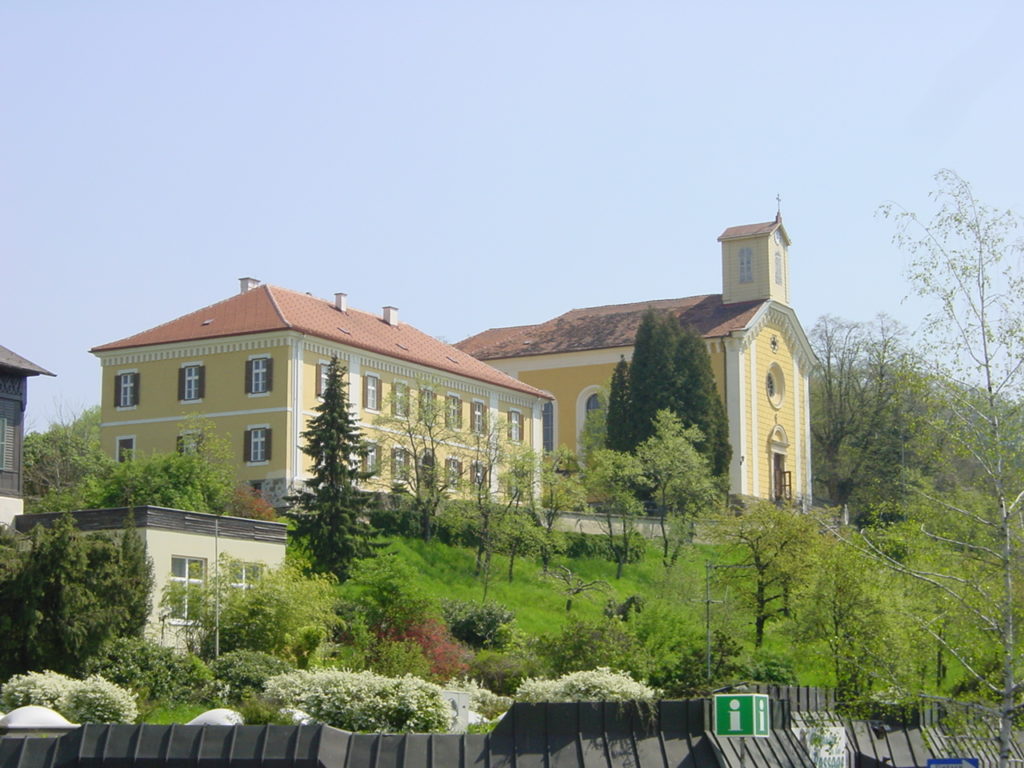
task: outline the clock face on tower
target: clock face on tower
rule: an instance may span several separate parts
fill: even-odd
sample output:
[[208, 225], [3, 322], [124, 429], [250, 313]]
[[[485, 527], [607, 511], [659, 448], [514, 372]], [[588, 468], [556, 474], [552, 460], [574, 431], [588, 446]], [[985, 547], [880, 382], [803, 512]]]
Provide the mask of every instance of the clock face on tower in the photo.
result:
[[781, 245], [783, 240], [780, 229], [776, 229], [774, 235], [774, 239], [776, 243]]

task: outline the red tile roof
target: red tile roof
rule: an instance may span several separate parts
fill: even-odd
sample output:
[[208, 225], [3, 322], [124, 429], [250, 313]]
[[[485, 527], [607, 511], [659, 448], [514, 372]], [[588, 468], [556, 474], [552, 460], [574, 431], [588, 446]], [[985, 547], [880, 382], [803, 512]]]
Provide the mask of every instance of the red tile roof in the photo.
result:
[[380, 316], [350, 308], [344, 312], [336, 309], [333, 302], [274, 286], [260, 285], [245, 292], [153, 328], [120, 340], [94, 347], [90, 352], [99, 353], [159, 344], [168, 344], [284, 330], [292, 330], [352, 347], [535, 396], [550, 398], [549, 394], [526, 384], [407, 324], [389, 325]]
[[721, 337], [745, 327], [765, 301], [761, 300], [724, 305], [720, 294], [575, 309], [542, 324], [490, 329], [458, 342], [455, 346], [483, 360], [487, 360], [632, 346], [639, 323], [648, 308], [669, 311], [678, 317], [681, 323], [691, 327], [706, 338]]

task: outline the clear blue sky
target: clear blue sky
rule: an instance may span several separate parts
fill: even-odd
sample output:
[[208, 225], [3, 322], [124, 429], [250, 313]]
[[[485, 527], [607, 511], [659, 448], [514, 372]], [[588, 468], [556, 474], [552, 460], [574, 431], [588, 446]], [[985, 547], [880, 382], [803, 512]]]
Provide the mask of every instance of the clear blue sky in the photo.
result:
[[1, 343], [59, 375], [31, 382], [29, 426], [41, 430], [53, 418], [99, 401], [99, 364], [86, 350], [228, 297], [242, 275], [325, 297], [344, 290], [358, 309], [398, 305], [403, 320], [452, 342], [489, 327], [542, 321], [571, 308], [720, 291], [719, 234], [725, 227], [772, 219], [778, 193], [790, 236], [793, 304], [808, 329], [824, 313], [865, 320], [884, 310], [914, 328], [919, 308], [903, 303], [905, 258], [888, 243], [892, 228], [874, 214], [888, 198], [924, 210], [936, 170], [954, 168], [991, 204], [1024, 210], [1020, 33], [1024, 9], [1020, 2], [685, 2], [515, 1], [334, 2], [36, 2], [11, 0], [0, 5], [0, 259], [4, 312]]

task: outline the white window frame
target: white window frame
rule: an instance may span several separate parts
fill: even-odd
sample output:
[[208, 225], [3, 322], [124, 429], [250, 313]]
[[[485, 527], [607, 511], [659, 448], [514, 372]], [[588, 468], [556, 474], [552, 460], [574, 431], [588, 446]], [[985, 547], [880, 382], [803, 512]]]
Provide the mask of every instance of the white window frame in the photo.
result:
[[182, 402], [187, 402], [191, 403], [200, 402], [202, 398], [199, 395], [199, 387], [202, 375], [202, 363], [191, 362], [183, 364], [181, 367], [184, 371], [184, 375], [183, 397]]
[[470, 429], [471, 433], [480, 435], [486, 432], [487, 421], [486, 417], [487, 411], [487, 404], [480, 400], [471, 400], [470, 425]]
[[392, 382], [392, 412], [395, 417], [400, 418], [408, 418], [410, 409], [411, 388], [407, 382], [403, 380], [397, 380]]
[[380, 448], [379, 444], [371, 442], [366, 444], [366, 452], [364, 456], [363, 470], [367, 472], [379, 472], [380, 466]]
[[739, 249], [738, 256], [738, 265], [739, 263], [738, 278], [740, 284], [753, 283], [753, 249], [748, 246], [744, 246]]
[[269, 378], [270, 356], [266, 355], [254, 356], [250, 358], [251, 365], [249, 387], [249, 396], [265, 396], [270, 394], [269, 383]]
[[445, 400], [445, 425], [447, 429], [462, 430], [462, 412], [463, 400], [460, 394], [454, 393], [447, 393]]
[[233, 561], [229, 565], [230, 573], [230, 586], [237, 589], [251, 589], [262, 576], [265, 564], [257, 562]]
[[136, 388], [136, 381], [135, 376], [139, 375], [137, 369], [118, 371], [117, 376], [120, 382], [119, 401], [118, 399], [117, 410], [127, 410], [136, 408], [138, 404], [138, 394]]
[[[118, 463], [122, 463], [124, 461], [129, 461], [133, 459], [136, 451], [136, 435], [123, 435], [115, 437], [115, 458]], [[122, 460], [122, 450], [121, 445], [122, 441], [131, 441], [131, 448], [125, 449], [131, 451], [131, 456]]]
[[[267, 434], [271, 429], [269, 424], [249, 425], [246, 430], [249, 434], [249, 460], [246, 465], [260, 465], [269, 463], [269, 458], [267, 458], [266, 441]], [[258, 443], [260, 448], [259, 454], [256, 449]], [[261, 458], [257, 458], [258, 454]]]
[[378, 412], [380, 411], [381, 389], [381, 377], [375, 374], [364, 374], [364, 409]]
[[513, 442], [522, 442], [524, 438], [523, 421], [523, 415], [521, 411], [513, 409], [508, 411], [509, 431], [509, 439]]
[[[167, 582], [174, 584], [179, 584], [185, 587], [182, 593], [182, 606], [176, 606], [179, 610], [171, 613], [169, 619], [172, 624], [187, 625], [194, 624], [196, 620], [188, 618], [189, 612], [188, 608], [190, 588], [194, 586], [202, 587], [206, 583], [207, 562], [205, 558], [181, 555], [172, 555], [171, 562], [171, 574]], [[201, 568], [201, 576], [197, 578], [191, 574], [191, 564], [199, 564]], [[175, 565], [179, 562], [184, 562], [184, 575], [180, 576], [175, 574]]]

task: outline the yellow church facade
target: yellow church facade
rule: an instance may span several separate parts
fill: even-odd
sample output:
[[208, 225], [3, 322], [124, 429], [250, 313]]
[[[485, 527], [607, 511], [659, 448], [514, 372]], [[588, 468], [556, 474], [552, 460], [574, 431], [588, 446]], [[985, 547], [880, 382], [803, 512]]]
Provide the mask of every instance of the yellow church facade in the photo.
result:
[[[387, 490], [410, 474], [410, 454], [395, 426], [429, 398], [435, 408], [442, 409], [445, 432], [444, 455], [429, 457], [449, 474], [472, 480], [475, 456], [484, 437], [500, 439], [510, 447], [541, 449], [542, 410], [550, 395], [400, 321], [395, 306], [374, 314], [349, 307], [346, 294], [335, 294], [334, 302], [242, 277], [238, 294], [143, 332], [91, 349], [102, 365], [101, 445], [107, 454], [124, 461], [138, 455], [189, 450], [197, 419], [228, 443], [238, 482], [256, 488], [276, 507], [308, 477], [309, 459], [302, 451], [302, 434], [321, 399], [327, 367], [335, 356], [344, 368], [348, 398], [370, 448], [367, 467], [378, 473], [370, 482], [372, 489]], [[500, 478], [493, 472], [486, 482], [496, 484]]]
[[726, 408], [732, 454], [728, 477], [732, 495], [808, 505], [811, 500], [811, 452], [809, 406], [809, 379], [815, 356], [789, 301], [789, 237], [779, 216], [774, 221], [728, 228], [721, 234], [722, 293], [573, 310], [537, 325], [490, 329], [460, 342], [456, 346], [530, 385], [553, 394], [554, 402], [543, 410], [542, 427], [544, 447], [563, 445], [577, 450], [587, 410], [601, 405], [597, 394], [607, 386], [618, 360], [631, 358], [636, 329], [648, 309], [670, 313], [704, 337], [718, 389]]

